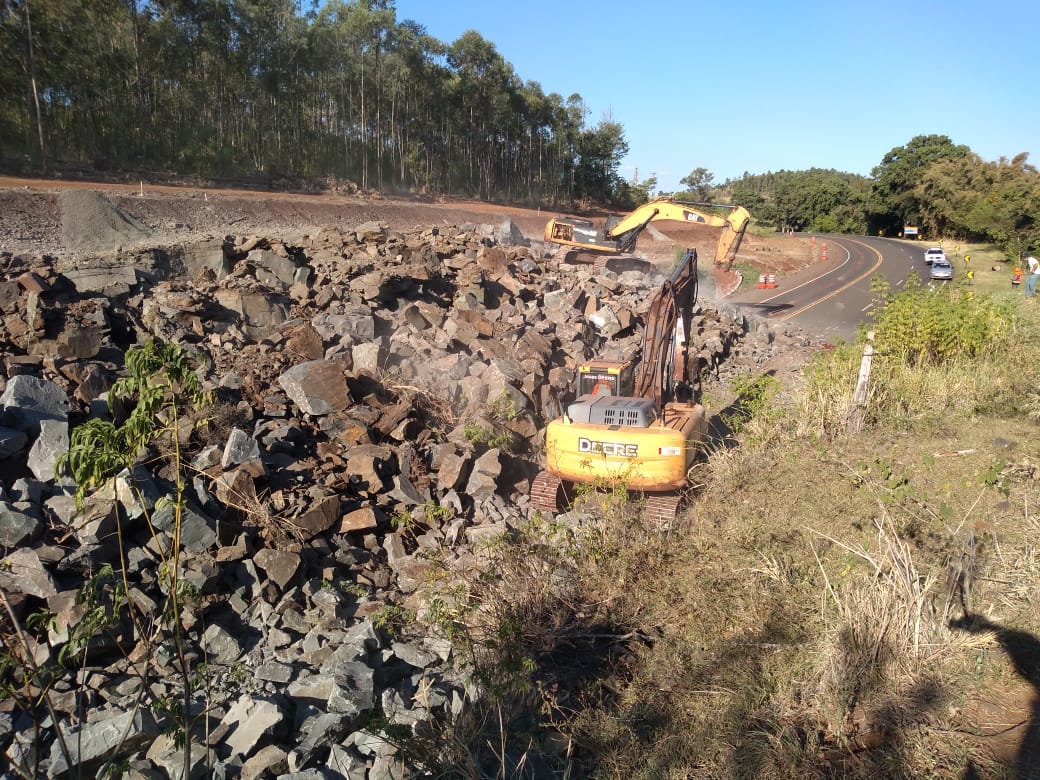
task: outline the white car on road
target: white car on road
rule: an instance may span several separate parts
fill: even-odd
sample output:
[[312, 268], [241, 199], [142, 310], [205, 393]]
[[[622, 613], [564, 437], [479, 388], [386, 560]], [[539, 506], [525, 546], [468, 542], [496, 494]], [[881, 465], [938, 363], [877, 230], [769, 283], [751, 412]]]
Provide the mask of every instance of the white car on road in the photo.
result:
[[939, 247], [931, 247], [926, 250], [924, 256], [924, 260], [927, 265], [931, 265], [936, 261], [946, 261], [946, 257], [944, 251]]

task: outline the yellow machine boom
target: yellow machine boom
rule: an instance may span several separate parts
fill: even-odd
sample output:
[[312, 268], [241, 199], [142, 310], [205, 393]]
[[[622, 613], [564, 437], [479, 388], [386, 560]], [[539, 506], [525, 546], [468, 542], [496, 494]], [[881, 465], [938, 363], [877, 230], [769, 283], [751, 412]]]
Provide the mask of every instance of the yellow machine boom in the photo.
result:
[[[591, 221], [568, 217], [560, 217], [550, 220], [546, 225], [544, 236], [546, 242], [574, 248], [582, 251], [606, 253], [630, 252], [634, 250], [637, 238], [650, 222], [664, 220], [703, 224], [724, 229], [716, 246], [715, 265], [732, 264], [750, 221], [750, 213], [743, 207], [724, 204], [699, 204], [662, 197], [642, 205], [623, 217], [611, 217], [604, 228], [599, 229]], [[712, 209], [730, 209], [726, 214], [701, 210], [697, 206]]]

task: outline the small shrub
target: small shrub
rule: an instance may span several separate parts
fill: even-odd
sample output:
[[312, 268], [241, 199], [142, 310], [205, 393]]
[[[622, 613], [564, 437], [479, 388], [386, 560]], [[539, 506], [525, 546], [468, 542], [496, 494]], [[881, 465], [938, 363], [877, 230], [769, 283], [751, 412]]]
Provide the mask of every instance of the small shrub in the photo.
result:
[[740, 261], [734, 263], [731, 270], [738, 272], [741, 276], [741, 289], [754, 288], [758, 281], [758, 277], [763, 270], [746, 262]]
[[510, 422], [516, 420], [519, 416], [520, 411], [516, 404], [515, 398], [504, 389], [498, 396], [488, 402], [486, 411], [488, 416], [493, 420], [504, 422]]
[[400, 636], [404, 629], [414, 623], [416, 618], [414, 611], [406, 609], [398, 605], [389, 604], [373, 615], [373, 626], [385, 631], [389, 636], [394, 637]]
[[467, 423], [464, 427], [463, 432], [466, 440], [474, 444], [481, 444], [491, 448], [497, 448], [509, 452], [514, 452], [518, 450], [521, 444], [520, 437], [511, 430], [478, 423]]
[[407, 533], [413, 533], [417, 526], [417, 523], [415, 519], [407, 508], [400, 508], [391, 516], [391, 526], [397, 530]]
[[734, 434], [738, 433], [745, 429], [751, 420], [762, 417], [768, 411], [770, 401], [779, 389], [779, 382], [774, 377], [767, 375], [739, 377], [733, 381], [732, 388], [737, 397], [732, 406], [732, 411], [723, 415], [724, 421]]
[[891, 297], [881, 284], [874, 284], [881, 304], [872, 312], [876, 352], [881, 360], [894, 360], [907, 365], [934, 365], [958, 357], [975, 358], [1006, 346], [1005, 341], [1013, 332], [1016, 316], [1009, 302], [986, 296], [974, 296], [968, 290], [947, 285], [935, 290], [923, 286], [919, 277], [913, 273], [900, 294]]
[[441, 523], [451, 519], [453, 515], [453, 511], [450, 507], [439, 504], [432, 499], [428, 499], [425, 504], [424, 508], [424, 512], [427, 523], [432, 525]]
[[195, 665], [188, 650], [189, 630], [180, 618], [183, 610], [193, 607], [200, 593], [182, 574], [180, 534], [182, 516], [187, 502], [183, 446], [204, 421], [204, 414], [212, 404], [212, 394], [204, 390], [185, 350], [176, 344], [164, 344], [153, 340], [126, 353], [127, 376], [116, 382], [109, 394], [110, 409], [118, 399], [130, 405], [129, 415], [119, 424], [93, 419], [71, 431], [69, 452], [58, 460], [58, 470], [68, 469], [77, 482], [76, 505], [124, 469], [129, 469], [146, 448], [159, 453], [173, 481], [172, 493], [156, 502], [152, 511], [159, 511], [165, 504], [172, 507], [174, 519], [169, 534], [159, 534], [146, 513], [154, 547], [161, 557], [157, 573], [165, 598], [156, 615], [145, 615], [126, 594], [132, 590], [127, 571], [128, 542], [124, 537], [121, 516], [117, 515], [118, 571], [110, 564], [85, 586], [76, 601], [88, 611], [61, 652], [66, 656], [78, 656], [98, 634], [117, 634], [124, 617], [129, 619], [148, 652], [145, 659], [134, 668], [146, 685], [157, 670], [153, 663], [158, 649], [167, 642], [172, 649], [175, 688], [168, 696], [150, 698], [150, 705], [159, 715], [169, 715], [177, 744], [182, 750], [185, 775], [191, 765], [191, 733], [206, 715], [191, 711], [195, 693], [205, 688], [206, 666]]
[[[873, 281], [876, 309], [873, 316], [874, 354], [867, 392], [865, 422], [870, 425], [891, 424], [905, 429], [940, 426], [952, 413], [1010, 415], [1031, 415], [1031, 396], [1040, 378], [1040, 322], [1013, 299], [971, 295], [972, 291], [948, 286], [935, 290], [921, 286], [919, 278], [913, 277], [904, 291], [894, 295], [883, 278]], [[839, 344], [835, 349], [820, 353], [805, 367], [806, 388], [796, 429], [801, 434], [832, 436], [845, 432], [866, 341], [866, 326], [855, 344]]]

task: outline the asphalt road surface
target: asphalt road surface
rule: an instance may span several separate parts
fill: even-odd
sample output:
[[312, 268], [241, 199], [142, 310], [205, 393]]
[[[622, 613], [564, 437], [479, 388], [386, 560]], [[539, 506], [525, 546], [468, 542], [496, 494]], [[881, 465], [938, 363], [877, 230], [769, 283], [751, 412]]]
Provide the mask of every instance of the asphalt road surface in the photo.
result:
[[874, 297], [870, 290], [872, 278], [879, 275], [885, 277], [892, 289], [901, 289], [912, 271], [926, 278], [927, 268], [923, 261], [924, 244], [895, 239], [841, 236], [816, 236], [822, 254], [825, 246], [828, 259], [800, 272], [776, 278], [777, 287], [773, 289], [753, 288], [739, 291], [731, 297], [731, 301], [772, 322], [789, 321], [806, 331], [827, 339], [853, 339], [860, 322], [868, 320]]

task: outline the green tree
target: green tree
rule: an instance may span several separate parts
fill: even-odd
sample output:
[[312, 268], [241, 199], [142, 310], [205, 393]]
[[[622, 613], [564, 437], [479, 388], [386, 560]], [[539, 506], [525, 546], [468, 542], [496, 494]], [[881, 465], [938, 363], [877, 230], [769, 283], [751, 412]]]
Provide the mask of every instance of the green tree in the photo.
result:
[[865, 229], [864, 207], [871, 182], [862, 176], [832, 170], [815, 168], [803, 171], [785, 171], [756, 175], [745, 173], [740, 180], [726, 182], [715, 189], [719, 198], [746, 207], [754, 216], [759, 225], [773, 225], [779, 230], [790, 230], [821, 232], [862, 233]]
[[654, 197], [657, 189], [658, 180], [656, 176], [652, 176], [645, 180], [629, 185], [630, 197], [630, 201], [633, 207], [641, 204], [647, 202]]
[[[33, 157], [42, 170], [48, 171], [48, 149], [41, 105], [41, 93], [37, 62], [38, 36], [33, 29], [33, 13], [28, 0], [4, 0], [0, 5], [0, 51], [5, 53], [0, 59], [0, 94], [12, 96], [0, 105], [0, 155], [6, 155], [16, 151], [17, 147], [11, 141], [20, 138], [22, 150]], [[24, 100], [13, 97], [24, 96]]]
[[750, 212], [759, 220], [774, 221], [772, 217], [767, 214], [767, 199], [753, 182], [749, 174], [745, 174], [743, 178], [733, 183], [724, 184], [727, 194], [722, 197], [729, 202], [745, 207]]
[[915, 194], [915, 190], [928, 168], [939, 161], [964, 157], [969, 153], [968, 147], [954, 144], [946, 135], [923, 135], [915, 137], [904, 146], [892, 149], [872, 171], [874, 181], [867, 204], [868, 226], [871, 232], [878, 232], [890, 235], [899, 235], [904, 224], [916, 223], [920, 217], [922, 204]]
[[627, 153], [629, 148], [625, 139], [622, 125], [605, 117], [597, 126], [582, 133], [579, 142], [579, 155], [575, 176], [575, 188], [577, 197], [588, 198], [607, 203], [615, 201], [622, 181], [617, 173], [622, 159]]
[[418, 188], [551, 203], [570, 201], [575, 193], [617, 194], [616, 160], [623, 135], [619, 124], [586, 129], [586, 108], [580, 95], [545, 94], [538, 83], [524, 83], [491, 42], [471, 30], [450, 45], [433, 38], [414, 20], [397, 21], [393, 0], [143, 0], [0, 0], [0, 151], [5, 159], [26, 160], [41, 171], [47, 163], [149, 168], [223, 177], [347, 177], [366, 187]]
[[345, 7], [342, 29], [353, 55], [352, 92], [352, 111], [349, 115], [349, 125], [358, 141], [356, 148], [361, 155], [357, 163], [362, 187], [383, 185], [384, 87], [384, 62], [386, 51], [393, 45], [395, 12], [388, 0], [356, 0]]
[[455, 103], [459, 110], [457, 133], [463, 144], [464, 177], [461, 184], [483, 197], [490, 197], [495, 189], [495, 166], [510, 133], [508, 123], [511, 100], [519, 85], [513, 69], [501, 56], [494, 45], [474, 30], [469, 30], [452, 44], [448, 52], [448, 61], [454, 72], [452, 91]]
[[687, 192], [692, 196], [694, 200], [701, 202], [709, 202], [711, 199], [711, 194], [714, 177], [714, 175], [704, 167], [697, 167], [689, 174], [681, 179], [679, 182], [687, 187]]
[[998, 243], [1009, 257], [1016, 258], [1022, 253], [1035, 250], [1040, 244], [1040, 178], [1035, 167], [1027, 163], [1028, 155], [1023, 153], [1010, 160], [1003, 158], [993, 163], [987, 163], [974, 154], [951, 160], [941, 161], [930, 167], [917, 187], [915, 194], [922, 205], [922, 224], [937, 235], [950, 235], [957, 238]]
[[36, 162], [46, 169], [50, 161], [70, 158], [106, 163], [122, 161], [136, 114], [126, 88], [132, 79], [128, 10], [122, 0], [6, 0], [0, 6], [4, 48], [0, 61], [16, 55], [18, 64], [0, 69], [0, 74], [22, 72], [23, 86], [2, 94], [0, 115], [19, 114], [29, 120], [19, 119], [26, 152], [34, 155]]

